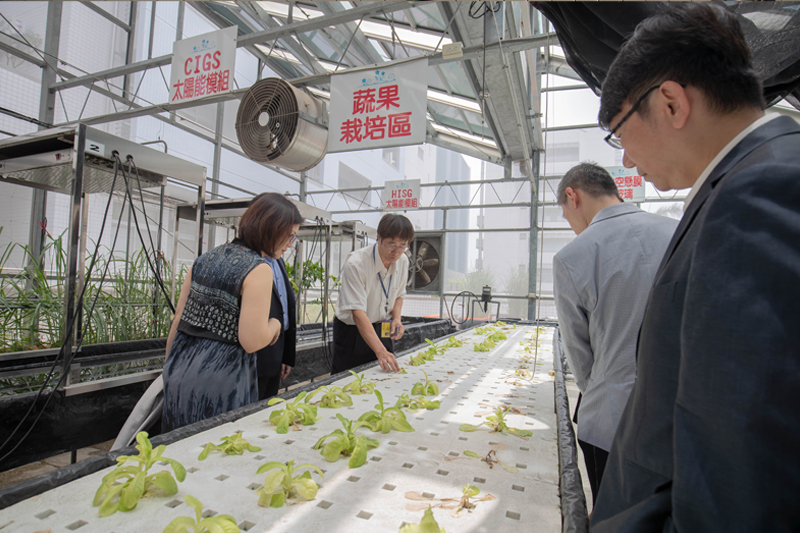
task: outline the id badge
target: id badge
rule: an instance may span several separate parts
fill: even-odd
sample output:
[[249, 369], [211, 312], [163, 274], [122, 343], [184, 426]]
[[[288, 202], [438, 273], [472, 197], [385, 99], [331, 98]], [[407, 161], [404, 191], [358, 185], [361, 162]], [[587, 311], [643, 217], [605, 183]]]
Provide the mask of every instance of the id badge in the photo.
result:
[[389, 320], [383, 320], [381, 324], [381, 337], [384, 338], [388, 338], [390, 337], [391, 325], [391, 321]]

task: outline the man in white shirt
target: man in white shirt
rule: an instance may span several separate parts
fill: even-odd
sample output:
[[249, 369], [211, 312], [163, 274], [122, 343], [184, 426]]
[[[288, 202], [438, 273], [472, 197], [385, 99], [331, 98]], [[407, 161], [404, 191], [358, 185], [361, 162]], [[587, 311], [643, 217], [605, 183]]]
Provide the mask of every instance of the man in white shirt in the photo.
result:
[[800, 428], [800, 256], [800, 126], [789, 117], [764, 116], [762, 87], [737, 18], [721, 4], [687, 3], [668, 6], [639, 25], [612, 64], [603, 83], [599, 123], [610, 130], [609, 143], [625, 150], [623, 161], [661, 190], [692, 188], [685, 211], [656, 274], [640, 329], [637, 352], [637, 378], [612, 444], [592, 520], [592, 532], [647, 531], [791, 531], [800, 525]]
[[393, 352], [393, 341], [401, 338], [405, 330], [400, 320], [408, 276], [409, 262], [405, 252], [414, 236], [414, 228], [409, 219], [399, 214], [385, 214], [377, 227], [378, 239], [375, 244], [354, 251], [349, 254], [341, 274], [341, 283], [334, 322], [333, 357], [331, 373], [336, 374], [377, 359], [383, 371], [399, 372], [399, 367]]

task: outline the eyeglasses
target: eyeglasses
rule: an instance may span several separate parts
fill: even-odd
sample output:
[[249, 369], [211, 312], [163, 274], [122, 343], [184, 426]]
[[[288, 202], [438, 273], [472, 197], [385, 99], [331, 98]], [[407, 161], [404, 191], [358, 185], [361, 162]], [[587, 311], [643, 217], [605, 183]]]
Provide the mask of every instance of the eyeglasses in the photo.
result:
[[610, 132], [604, 139], [611, 147], [618, 149], [623, 149], [620, 138], [616, 136], [616, 133], [619, 129], [638, 109], [643, 102], [649, 95], [652, 92], [660, 87], [662, 85], [656, 85], [647, 90], [631, 108], [623, 117], [617, 125]]
[[297, 240], [297, 235], [298, 234], [294, 233], [290, 235], [288, 241], [290, 245], [294, 245]]
[[390, 251], [395, 252], [397, 251], [402, 252], [406, 251], [409, 247], [406, 245], [396, 246], [384, 243], [384, 247], [385, 245]]

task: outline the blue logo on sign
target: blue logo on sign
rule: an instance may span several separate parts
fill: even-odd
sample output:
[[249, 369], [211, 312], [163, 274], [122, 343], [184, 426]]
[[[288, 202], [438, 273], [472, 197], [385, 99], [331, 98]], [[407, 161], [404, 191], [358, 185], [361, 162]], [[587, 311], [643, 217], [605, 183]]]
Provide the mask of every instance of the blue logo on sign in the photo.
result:
[[215, 49], [216, 45], [215, 41], [211, 41], [207, 39], [203, 39], [200, 45], [192, 48], [193, 53], [200, 53], [211, 50]]
[[385, 71], [375, 70], [373, 77], [367, 77], [363, 78], [361, 86], [364, 87], [379, 85], [393, 82], [397, 79], [394, 73], [390, 73], [386, 75]]

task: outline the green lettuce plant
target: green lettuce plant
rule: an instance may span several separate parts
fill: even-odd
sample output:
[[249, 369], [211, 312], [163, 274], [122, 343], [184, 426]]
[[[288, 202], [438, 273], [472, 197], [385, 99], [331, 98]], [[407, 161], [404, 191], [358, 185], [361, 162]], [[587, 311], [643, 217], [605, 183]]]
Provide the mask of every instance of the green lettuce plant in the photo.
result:
[[509, 411], [509, 406], [501, 406], [496, 409], [494, 415], [486, 416], [486, 421], [478, 425], [462, 424], [459, 428], [461, 431], [470, 432], [477, 430], [480, 426], [485, 425], [490, 428], [490, 432], [505, 432], [520, 437], [528, 437], [532, 436], [533, 432], [529, 430], [524, 430], [511, 427], [506, 424], [504, 417]]
[[413, 410], [424, 409], [433, 410], [440, 407], [440, 401], [436, 400], [428, 400], [423, 397], [412, 398], [406, 393], [402, 393], [394, 406], [399, 409], [404, 408], [408, 410]]
[[251, 452], [256, 452], [261, 451], [261, 448], [253, 445], [243, 438], [240, 433], [236, 433], [230, 436], [223, 437], [221, 443], [217, 445], [211, 442], [207, 443], [205, 447], [198, 458], [201, 461], [205, 460], [210, 452], [215, 451], [220, 451], [228, 455], [242, 455], [245, 449]]
[[418, 366], [426, 364], [426, 360], [422, 354], [418, 354], [418, 355], [410, 357], [409, 364], [412, 366]]
[[319, 406], [323, 408], [339, 408], [345, 406], [351, 406], [353, 403], [352, 398], [340, 386], [327, 386], [321, 388], [322, 396], [319, 402]]
[[[378, 440], [361, 435], [356, 435], [355, 431], [360, 427], [368, 425], [364, 422], [349, 420], [337, 413], [337, 417], [342, 423], [344, 430], [338, 429], [318, 440], [313, 449], [322, 449], [321, 453], [328, 462], [334, 462], [341, 456], [350, 456], [348, 466], [353, 469], [366, 463], [368, 449], [376, 448], [379, 444]], [[333, 437], [331, 441], [325, 444], [326, 440]]]
[[425, 383], [418, 382], [413, 385], [411, 393], [412, 395], [435, 396], [439, 394], [439, 390], [438, 385], [434, 382], [430, 381], [425, 371], [422, 372], [425, 376]]
[[408, 422], [404, 413], [398, 407], [384, 407], [383, 399], [381, 393], [376, 390], [375, 394], [379, 402], [375, 407], [378, 411], [369, 411], [361, 415], [358, 419], [359, 422], [364, 422], [366, 426], [375, 432], [379, 431], [385, 434], [393, 429], [404, 432], [413, 432], [414, 428]]
[[165, 533], [239, 533], [240, 531], [234, 518], [230, 515], [224, 514], [220, 514], [204, 518], [202, 517], [203, 509], [203, 504], [198, 500], [190, 495], [186, 495], [184, 501], [195, 510], [196, 518], [183, 516], [173, 519], [162, 532]]
[[[101, 485], [96, 492], [93, 502], [94, 507], [100, 505], [99, 516], [108, 516], [118, 511], [127, 512], [133, 510], [147, 491], [161, 490], [169, 495], [177, 493], [178, 489], [175, 479], [169, 471], [162, 471], [149, 475], [149, 469], [159, 461], [168, 462], [173, 470], [178, 481], [184, 481], [186, 474], [186, 470], [179, 462], [162, 456], [166, 448], [165, 444], [153, 448], [146, 432], [139, 432], [136, 438], [139, 455], [121, 456], [117, 458], [118, 467], [103, 477]], [[134, 465], [122, 466], [130, 461]]]
[[487, 337], [487, 340], [490, 340], [494, 342], [497, 342], [508, 339], [505, 333], [501, 331], [496, 331]]
[[474, 343], [474, 352], [488, 352], [496, 346], [496, 342], [492, 341], [487, 338], [487, 339], [480, 343]]
[[[258, 506], [280, 508], [290, 499], [301, 498], [308, 501], [313, 500], [316, 496], [319, 486], [311, 477], [311, 470], [315, 471], [321, 479], [325, 479], [322, 471], [313, 464], [301, 464], [294, 468], [294, 459], [286, 463], [276, 462], [268, 462], [259, 467], [256, 474], [272, 471], [267, 476], [262, 487], [256, 491], [259, 496]], [[300, 469], [307, 469], [301, 474], [295, 475]]]
[[444, 342], [443, 346], [447, 348], [461, 347], [464, 345], [464, 341], [458, 339], [454, 336], [451, 336]]
[[[272, 406], [283, 401], [286, 405], [284, 409], [275, 410], [270, 413], [269, 418], [270, 423], [277, 426], [276, 432], [280, 434], [286, 434], [290, 425], [298, 429], [298, 424], [307, 425], [312, 425], [319, 419], [317, 416], [317, 406], [308, 403], [317, 391], [312, 392], [310, 395], [304, 390], [290, 403], [282, 398], [273, 398], [268, 401], [268, 405]], [[300, 402], [305, 399], [305, 402]]]
[[376, 386], [374, 382], [370, 381], [364, 381], [364, 374], [358, 375], [355, 372], [348, 370], [354, 376], [354, 380], [342, 388], [343, 391], [353, 395], [370, 394], [374, 391]]
[[425, 512], [419, 524], [406, 524], [400, 528], [399, 533], [446, 533], [444, 528], [440, 528], [433, 516], [432, 508], [430, 506]]

